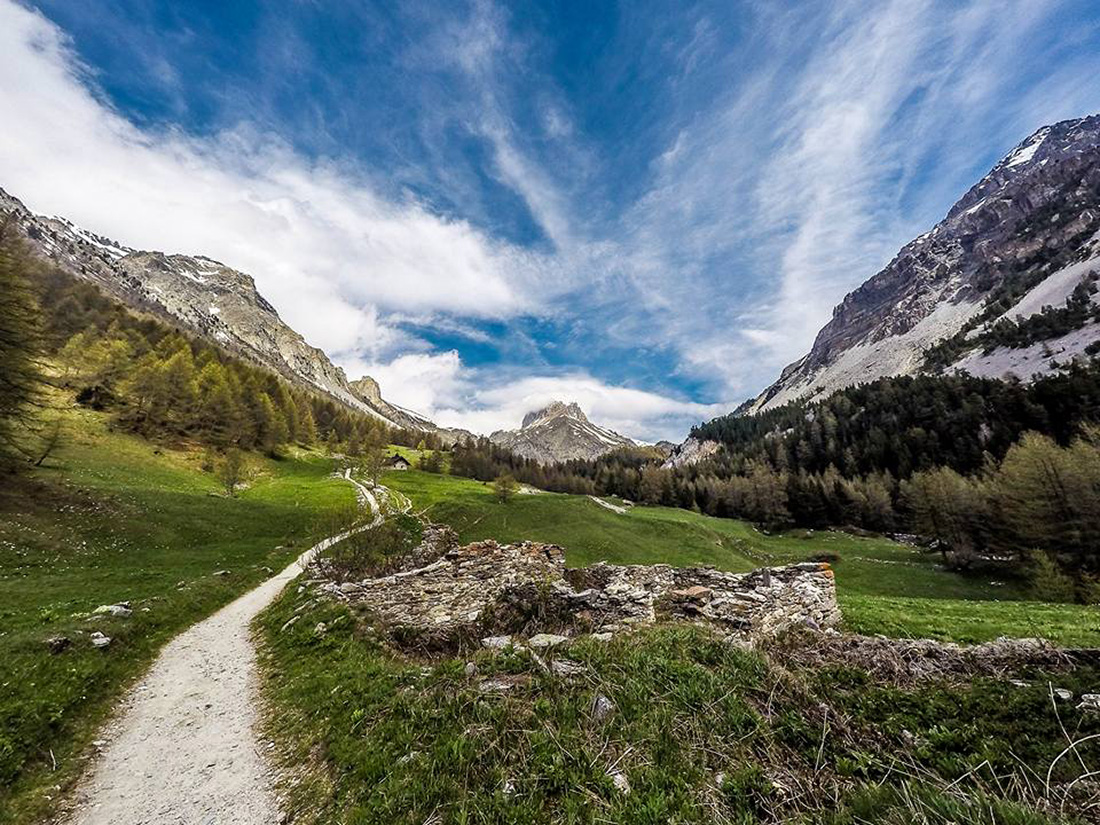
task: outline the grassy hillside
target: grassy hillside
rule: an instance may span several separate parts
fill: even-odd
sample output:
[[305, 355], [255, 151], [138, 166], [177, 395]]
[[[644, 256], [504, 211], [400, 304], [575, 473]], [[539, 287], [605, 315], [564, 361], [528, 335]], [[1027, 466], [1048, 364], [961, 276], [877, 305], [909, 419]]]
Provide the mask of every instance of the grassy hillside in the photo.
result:
[[[232, 500], [221, 495], [216, 480], [200, 470], [200, 454], [163, 449], [145, 440], [108, 431], [104, 416], [76, 409], [69, 414], [67, 443], [47, 466], [17, 484], [6, 478], [0, 493], [0, 797], [0, 821], [32, 821], [48, 804], [53, 786], [66, 784], [79, 768], [78, 757], [125, 684], [145, 668], [165, 641], [279, 569], [305, 548], [332, 508], [354, 506], [352, 487], [330, 477], [331, 461], [305, 453], [279, 462], [253, 457], [257, 473], [250, 486]], [[130, 600], [134, 615], [125, 619], [86, 616], [99, 605]], [[61, 653], [51, 654], [44, 640], [52, 636], [67, 636], [72, 645]], [[94, 650], [87, 635], [97, 629], [113, 639], [106, 650]]]
[[[288, 800], [295, 822], [642, 823], [715, 823], [792, 822], [838, 825], [921, 823], [928, 825], [1031, 825], [1076, 821], [1044, 816], [1036, 809], [1075, 811], [1093, 790], [1067, 799], [1066, 786], [1084, 770], [1074, 759], [1058, 761], [1048, 788], [1039, 780], [1066, 744], [1065, 736], [1086, 737], [1098, 730], [1097, 715], [1052, 703], [1045, 673], [1021, 673], [1027, 684], [989, 678], [895, 684], [877, 680], [853, 665], [805, 667], [736, 646], [698, 627], [658, 626], [604, 643], [585, 637], [546, 654], [582, 665], [580, 676], [552, 676], [522, 651], [476, 651], [466, 657], [425, 660], [404, 656], [383, 642], [384, 635], [339, 604], [289, 591], [261, 616], [270, 735], [287, 746], [281, 755], [294, 780]], [[1052, 684], [1079, 693], [1095, 684], [1095, 668], [1049, 675]], [[483, 691], [481, 679], [506, 678], [516, 685], [508, 691]], [[1086, 743], [1081, 758], [1092, 766], [1097, 752]], [[298, 613], [305, 617], [287, 630], [280, 629]]]
[[733, 572], [826, 556], [834, 561], [841, 604], [848, 626], [861, 632], [973, 642], [989, 640], [1001, 635], [1046, 637], [1068, 645], [1100, 645], [1100, 612], [1089, 606], [1035, 603], [1017, 582], [992, 580], [989, 574], [963, 575], [938, 568], [935, 558], [910, 547], [880, 538], [864, 538], [831, 531], [800, 531], [768, 536], [742, 521], [708, 517], [677, 508], [634, 507], [624, 514], [615, 513], [582, 496], [556, 494], [518, 495], [503, 505], [495, 499], [491, 486], [474, 480], [411, 470], [386, 473], [385, 484], [407, 495], [432, 520], [451, 524], [464, 542], [490, 538], [506, 542], [528, 539], [555, 543], [565, 547], [569, 564], [580, 566], [603, 560], [614, 563], [710, 564]]

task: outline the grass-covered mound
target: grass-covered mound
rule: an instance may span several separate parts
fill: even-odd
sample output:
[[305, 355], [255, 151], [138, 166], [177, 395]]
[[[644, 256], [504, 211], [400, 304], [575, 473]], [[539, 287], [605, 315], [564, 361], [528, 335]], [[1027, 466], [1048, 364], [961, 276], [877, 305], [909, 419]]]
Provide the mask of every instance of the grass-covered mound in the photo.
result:
[[[284, 743], [293, 821], [345, 823], [501, 822], [656, 823], [791, 821], [823, 823], [1046, 823], [1076, 816], [1098, 788], [1085, 780], [1066, 790], [1088, 767], [1100, 765], [1100, 745], [1086, 740], [1075, 757], [1057, 759], [1069, 742], [1100, 733], [1100, 717], [1051, 699], [1050, 685], [1080, 694], [1100, 685], [1100, 673], [1091, 668], [1045, 674], [1020, 670], [1023, 687], [999, 676], [885, 681], [852, 664], [798, 666], [779, 649], [767, 654], [724, 639], [710, 630], [686, 625], [658, 626], [603, 642], [584, 636], [546, 655], [551, 672], [526, 652], [478, 650], [457, 657], [418, 659], [389, 648], [368, 623], [308, 588], [286, 592], [260, 619], [270, 735]], [[551, 673], [554, 658], [581, 664], [581, 674], [566, 678]]]
[[466, 478], [410, 470], [385, 474], [385, 484], [409, 497], [418, 511], [455, 529], [462, 544], [490, 538], [505, 544], [529, 539], [564, 546], [570, 566], [584, 566], [601, 560], [617, 564], [711, 565], [735, 572], [820, 558], [830, 561], [836, 573], [839, 599], [848, 627], [859, 632], [904, 637], [926, 637], [970, 643], [988, 641], [1003, 635], [1043, 637], [1064, 645], [1100, 645], [1100, 612], [1093, 606], [1036, 602], [1025, 588], [1002, 571], [953, 572], [940, 567], [939, 559], [916, 548], [879, 537], [862, 537], [834, 531], [796, 531], [767, 535], [741, 520], [713, 518], [678, 508], [637, 506], [622, 515], [597, 505], [587, 497], [552, 493], [520, 494], [502, 504], [490, 485]]
[[[59, 452], [29, 478], [0, 482], [0, 821], [37, 821], [58, 791], [80, 770], [79, 757], [125, 685], [146, 668], [165, 641], [280, 569], [306, 547], [333, 508], [354, 508], [354, 491], [348, 483], [330, 477], [332, 461], [304, 452], [277, 462], [252, 456], [256, 472], [248, 488], [227, 499], [213, 475], [202, 471], [202, 451], [171, 450], [136, 437], [108, 431], [104, 415], [74, 409], [67, 414], [65, 442]], [[134, 610], [129, 618], [85, 617], [98, 606], [128, 600]], [[113, 640], [103, 651], [92, 647], [88, 633], [98, 629]], [[71, 643], [64, 651], [52, 654], [45, 641], [52, 636], [66, 637]]]

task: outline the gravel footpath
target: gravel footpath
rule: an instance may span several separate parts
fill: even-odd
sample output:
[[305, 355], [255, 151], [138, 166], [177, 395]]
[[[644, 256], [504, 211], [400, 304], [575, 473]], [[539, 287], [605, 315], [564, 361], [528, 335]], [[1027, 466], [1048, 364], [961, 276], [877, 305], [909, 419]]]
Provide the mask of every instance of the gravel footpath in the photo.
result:
[[[72, 825], [152, 825], [184, 823], [188, 825], [270, 825], [281, 820], [273, 773], [262, 754], [263, 746], [258, 737], [257, 703], [259, 682], [250, 626], [253, 619], [307, 566], [313, 555], [363, 527], [320, 542], [275, 576], [167, 643], [148, 673], [124, 700], [116, 717], [101, 737], [107, 741], [94, 768], [78, 789], [71, 816], [64, 820]], [[375, 512], [374, 525], [382, 518], [373, 497], [364, 486], [345, 475]]]

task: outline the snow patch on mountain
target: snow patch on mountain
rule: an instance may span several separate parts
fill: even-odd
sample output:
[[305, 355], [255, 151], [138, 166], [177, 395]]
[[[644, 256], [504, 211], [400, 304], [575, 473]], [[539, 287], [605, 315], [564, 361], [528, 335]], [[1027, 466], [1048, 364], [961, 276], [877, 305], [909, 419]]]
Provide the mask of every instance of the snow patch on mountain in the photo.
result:
[[1016, 320], [1023, 319], [1042, 311], [1045, 306], [1056, 307], [1064, 306], [1071, 293], [1080, 283], [1083, 277], [1092, 271], [1100, 269], [1100, 253], [1063, 268], [1051, 274], [1031, 290], [1006, 313], [1005, 317]]

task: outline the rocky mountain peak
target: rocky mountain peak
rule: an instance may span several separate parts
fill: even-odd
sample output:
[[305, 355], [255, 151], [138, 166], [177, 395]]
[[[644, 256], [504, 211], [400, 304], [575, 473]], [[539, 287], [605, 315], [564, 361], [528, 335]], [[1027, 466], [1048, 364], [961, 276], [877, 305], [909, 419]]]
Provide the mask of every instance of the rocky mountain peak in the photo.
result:
[[489, 437], [492, 442], [505, 447], [518, 455], [546, 464], [550, 464], [576, 459], [592, 459], [616, 449], [634, 445], [633, 441], [611, 430], [599, 426], [590, 421], [576, 402], [553, 401], [545, 407], [525, 414], [519, 429], [496, 431]]
[[367, 403], [374, 404], [379, 404], [383, 402], [380, 387], [377, 381], [369, 376], [364, 376], [357, 380], [350, 382], [349, 386], [356, 396]]
[[565, 403], [555, 400], [542, 409], [527, 413], [522, 420], [521, 429], [539, 425], [547, 422], [554, 418], [563, 416], [575, 419], [589, 424], [589, 420], [576, 402]]
[[[888, 265], [843, 299], [817, 336], [809, 353], [784, 369], [778, 381], [751, 404], [750, 412], [771, 408], [802, 397], [820, 398], [837, 389], [891, 375], [915, 374], [925, 368], [925, 353], [934, 345], [957, 334], [987, 309], [987, 301], [1006, 302], [1026, 288], [1033, 295], [1036, 312], [1045, 302], [1058, 307], [1085, 273], [1073, 269], [1095, 258], [1100, 221], [1100, 114], [1045, 126], [1021, 142], [955, 204], [940, 223], [902, 248]], [[1082, 335], [1073, 348], [1086, 346], [1090, 335]], [[1013, 311], [1009, 304], [998, 311]]]

